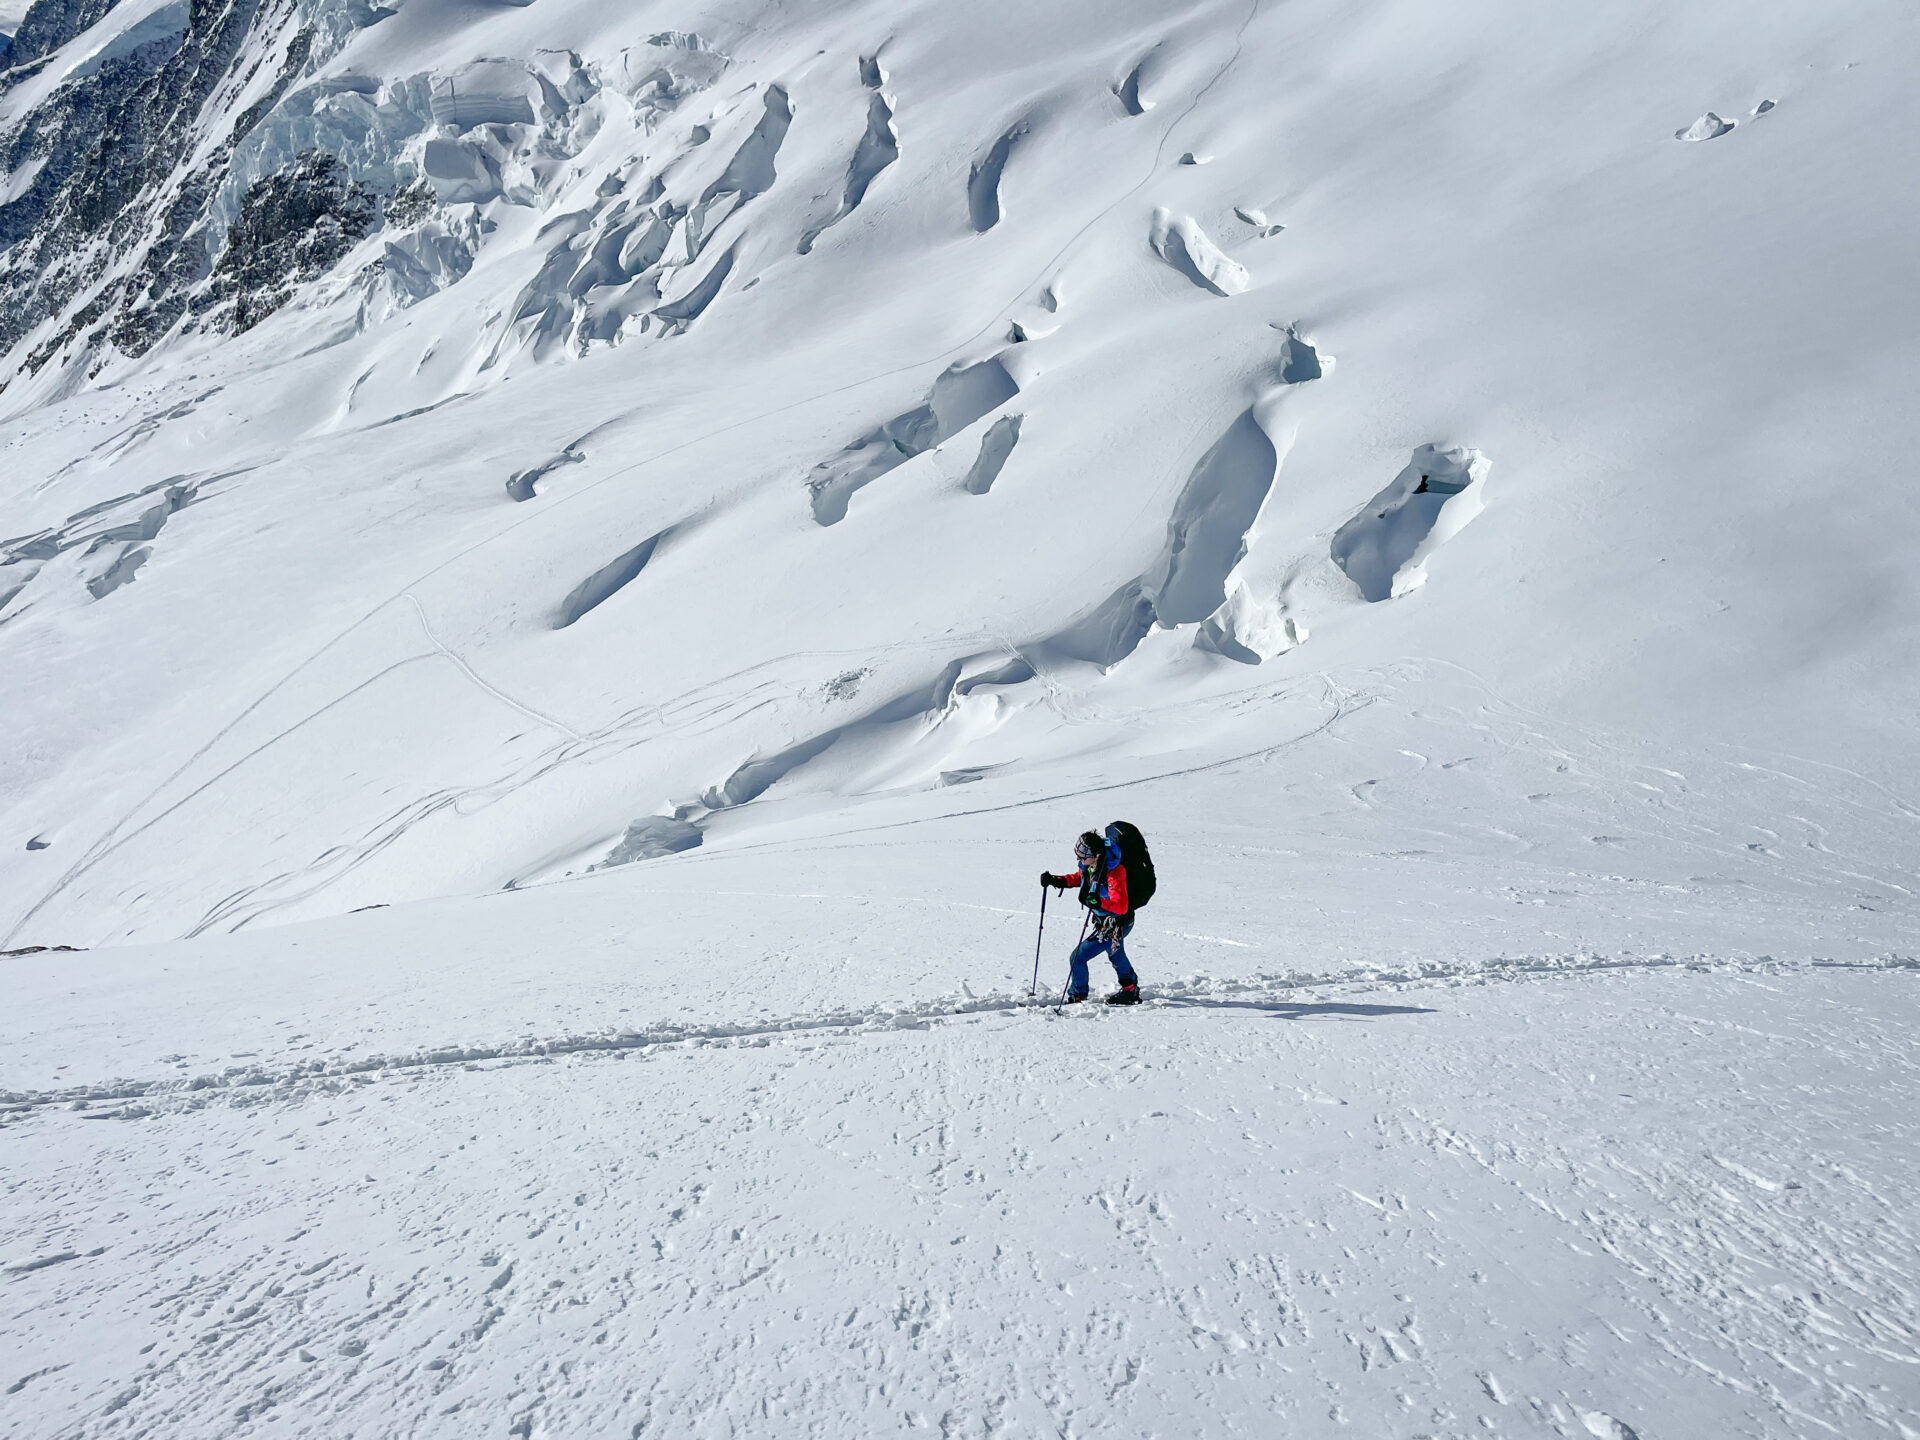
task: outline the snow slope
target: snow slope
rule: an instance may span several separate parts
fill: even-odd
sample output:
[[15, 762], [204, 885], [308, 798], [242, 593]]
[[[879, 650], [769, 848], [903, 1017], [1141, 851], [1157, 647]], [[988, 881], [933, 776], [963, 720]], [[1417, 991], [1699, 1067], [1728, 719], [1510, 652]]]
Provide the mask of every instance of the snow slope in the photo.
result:
[[[554, 1028], [515, 1052], [330, 1054], [357, 1017], [287, 1005], [233, 1053], [244, 1080], [73, 1108], [61, 1089], [20, 1094], [8, 1130], [12, 1280], [0, 1294], [19, 1383], [6, 1403], [22, 1434], [476, 1435], [971, 1434], [1910, 1435], [1918, 1237], [1905, 1195], [1915, 1139], [1911, 1048], [1915, 971], [1771, 965], [1514, 968], [1427, 979], [1173, 986], [1138, 1012], [1021, 1010], [1002, 1002], [825, 1013], [629, 1000], [594, 1017], [654, 1028], [561, 1039], [580, 979], [571, 957], [485, 992], [502, 1009]], [[688, 950], [627, 944], [625, 978], [680, 976]], [[345, 934], [322, 926], [305, 943], [339, 963]]]
[[[97, 233], [40, 220], [5, 256], [29, 328], [0, 361], [0, 945], [98, 947], [1, 959], [5, 1166], [0, 1414], [23, 1434], [944, 1433], [1919, 1435], [1912, 1048], [1919, 608], [1906, 416], [1920, 361], [1908, 244], [1918, 36], [1897, 6], [1601, 5], [1567, 15], [1498, 1], [1008, 5], [300, 4], [191, 12], [232, 40], [229, 71], [188, 84], [144, 38], [164, 7], [124, 0], [0, 95], [8, 204], [47, 193], [33, 145], [90, 85], [205, 98]], [[1136, 1014], [1030, 1008], [1035, 882], [1081, 829], [1124, 815], [1151, 837], [1163, 884], [1132, 945], [1154, 1003]], [[1041, 979], [1056, 986], [1076, 920], [1054, 904]], [[102, 203], [80, 163], [49, 218]]]
[[[1309, 9], [1107, 13], [1087, 47], [1084, 19], [852, 8], [642, 51], [734, 57], [665, 112], [609, 88], [636, 66], [632, 20], [546, 4], [499, 12], [417, 3], [349, 37], [311, 84], [343, 107], [377, 77], [475, 54], [577, 55], [586, 99], [493, 162], [487, 125], [434, 140], [526, 193], [442, 210], [446, 235], [485, 235], [465, 277], [386, 318], [365, 285], [326, 286], [234, 341], [188, 334], [62, 402], [34, 404], [56, 370], [16, 378], [7, 440], [17, 592], [4, 612], [13, 744], [2, 772], [8, 831], [51, 842], [4, 873], [12, 944], [150, 938], [496, 888], [604, 857], [636, 818], [687, 806], [712, 840], [757, 829], [778, 806], [704, 803], [744, 767], [856, 733], [872, 762], [840, 742], [772, 787], [854, 801], [1002, 763], [966, 801], [1029, 794], [1094, 711], [1152, 751], [1234, 752], [1142, 712], [1195, 702], [1234, 732], [1216, 696], [1430, 660], [1479, 678], [1505, 704], [1636, 747], [1687, 781], [1695, 822], [1715, 830], [1758, 764], [1809, 788], [1896, 786], [1910, 752], [1914, 615], [1911, 491], [1859, 478], [1898, 473], [1915, 331], [1879, 173], [1898, 164], [1902, 33], [1875, 31], [1876, 9], [1777, 29], [1620, 9], [1600, 31], [1516, 28], [1497, 64], [1482, 24]], [[1369, 605], [1331, 559], [1333, 537], [1428, 443], [1478, 450], [1486, 515], [1434, 554], [1417, 597]], [[1790, 849], [1821, 833], [1865, 876], [1910, 870], [1912, 818], [1895, 798], [1768, 824]], [[659, 189], [681, 256], [695, 211], [707, 216], [697, 260], [571, 296], [570, 270], [646, 258], [635, 198]], [[1152, 250], [1163, 208], [1236, 249], [1254, 288], [1223, 298]], [[880, 473], [848, 446], [912, 421], [949, 367], [987, 365], [1006, 382], [884, 454]], [[799, 255], [797, 239], [841, 206], [880, 72], [901, 143], [855, 209]], [[576, 623], [555, 629], [571, 594], [658, 535], [645, 568]], [[985, 495], [965, 489], [991, 415], [1020, 415], [1019, 441]], [[976, 234], [966, 172], [1013, 135], [997, 181], [999, 223]], [[1712, 143], [1672, 139], [1699, 108], [1779, 105]], [[1107, 85], [1142, 66], [1138, 95], [1175, 97], [1133, 116]], [[1289, 228], [1257, 239], [1231, 209], [1255, 201]], [[782, 105], [794, 116], [770, 162], [764, 120]], [[581, 340], [610, 305], [625, 343]], [[167, 487], [191, 487], [190, 504], [154, 518]], [[672, 318], [726, 271], [698, 319]], [[117, 657], [70, 685], [77, 654]]]

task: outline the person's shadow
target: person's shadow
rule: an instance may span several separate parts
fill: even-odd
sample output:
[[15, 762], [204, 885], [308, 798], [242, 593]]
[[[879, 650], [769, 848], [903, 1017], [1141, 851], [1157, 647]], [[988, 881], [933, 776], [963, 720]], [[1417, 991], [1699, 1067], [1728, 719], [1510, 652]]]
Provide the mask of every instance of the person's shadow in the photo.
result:
[[1188, 997], [1157, 997], [1159, 1004], [1170, 1006], [1239, 1009], [1268, 1013], [1277, 1018], [1296, 1020], [1323, 1019], [1371, 1019], [1379, 1016], [1439, 1013], [1429, 1007], [1327, 1002], [1248, 1001], [1207, 999]]

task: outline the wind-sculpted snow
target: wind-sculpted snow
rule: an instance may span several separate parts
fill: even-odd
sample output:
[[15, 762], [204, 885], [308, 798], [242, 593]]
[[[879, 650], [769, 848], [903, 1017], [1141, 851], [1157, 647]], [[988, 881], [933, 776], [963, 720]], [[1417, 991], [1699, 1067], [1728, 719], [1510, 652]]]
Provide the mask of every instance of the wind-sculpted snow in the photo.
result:
[[619, 843], [595, 869], [604, 869], [648, 859], [655, 859], [697, 848], [703, 841], [703, 833], [696, 824], [673, 817], [655, 815], [632, 822]]
[[[1004, 765], [951, 766], [950, 756], [993, 733], [1029, 701], [1040, 671], [1026, 655], [998, 650], [967, 655], [948, 663], [883, 702], [768, 753], [759, 754], [737, 766], [724, 781], [673, 805], [676, 820], [705, 819], [758, 802], [783, 783], [790, 788], [899, 785], [907, 776], [937, 787], [971, 783], [1004, 769]], [[853, 672], [827, 687], [837, 700], [852, 701], [865, 677]], [[660, 849], [629, 850], [625, 839], [603, 864], [625, 863], [612, 857], [655, 858], [670, 852]], [[652, 827], [656, 818], [640, 823]]]
[[[773, 85], [764, 98], [761, 117], [720, 174], [697, 195], [676, 200], [657, 172], [642, 184], [612, 178], [600, 188], [591, 207], [560, 216], [542, 229], [539, 238], [559, 241], [518, 297], [484, 368], [492, 368], [522, 348], [535, 360], [583, 354], [595, 344], [612, 345], [655, 328], [660, 335], [682, 334], [720, 295], [738, 256], [738, 243], [731, 244], [690, 281], [681, 272], [703, 261], [709, 242], [741, 209], [777, 182], [776, 159], [792, 119], [786, 91]], [[497, 168], [476, 152], [475, 170], [459, 172], [484, 192], [498, 193]], [[439, 163], [450, 172], [469, 162], [445, 155]]]
[[131, 581], [153, 553], [153, 545], [174, 515], [199, 499], [203, 484], [180, 475], [151, 485], [139, 492], [96, 503], [51, 530], [0, 542], [0, 624], [43, 599], [57, 603], [63, 579], [79, 579], [93, 599], [100, 600]]
[[700, 204], [709, 205], [718, 199], [731, 198], [743, 204], [766, 192], [777, 180], [776, 161], [793, 119], [792, 107], [785, 88], [773, 84], [766, 89], [763, 115], [728, 163], [727, 168], [701, 195]]
[[[8, 357], [34, 374], [50, 363], [96, 372], [120, 355], [140, 356], [170, 335], [202, 325], [245, 330], [348, 260], [361, 236], [382, 231], [382, 253], [360, 269], [361, 325], [417, 303], [466, 277], [494, 224], [483, 207], [544, 207], [560, 163], [594, 142], [607, 118], [609, 87], [645, 124], [655, 124], [719, 77], [728, 60], [692, 35], [660, 34], [629, 50], [612, 78], [571, 51], [543, 50], [526, 63], [489, 57], [436, 74], [317, 73], [361, 31], [394, 13], [331, 0], [304, 14], [297, 30], [283, 12], [236, 4], [188, 17], [186, 6], [153, 12], [65, 79], [0, 142], [14, 179], [0, 208], [0, 244], [9, 244], [0, 289], [14, 298], [0, 343], [37, 335], [30, 353]], [[767, 117], [700, 203], [687, 233], [690, 259], [728, 211], [765, 190], [788, 115], [783, 91], [770, 90]], [[316, 246], [308, 217], [271, 203], [276, 189], [304, 191], [329, 166], [354, 204], [334, 240]], [[577, 346], [621, 337], [623, 323], [645, 307], [600, 302], [584, 317], [570, 294], [563, 315], [546, 318], [536, 349], [547, 354], [556, 334]], [[299, 260], [263, 272], [251, 250], [299, 249]], [[158, 218], [150, 225], [128, 223], [143, 208]], [[245, 101], [236, 117], [217, 108]]]
[[1277, 369], [1279, 382], [1291, 385], [1322, 379], [1325, 372], [1325, 366], [1316, 346], [1293, 326], [1287, 326]]
[[1265, 210], [1253, 207], [1236, 205], [1234, 209], [1235, 216], [1244, 223], [1256, 229], [1262, 238], [1269, 238], [1283, 232], [1286, 227], [1282, 224], [1272, 222]]
[[1155, 210], [1149, 239], [1155, 253], [1197, 286], [1223, 297], [1244, 292], [1251, 282], [1247, 269], [1222, 251], [1190, 216], [1172, 217], [1166, 209]]
[[1170, 518], [1165, 578], [1157, 585], [1156, 616], [1162, 624], [1173, 626], [1201, 621], [1222, 603], [1226, 577], [1245, 554], [1245, 538], [1273, 482], [1280, 460], [1272, 443], [1250, 409], [1242, 414], [1199, 462], [1183, 490]]
[[562, 604], [554, 624], [554, 629], [563, 629], [574, 624], [638, 577], [651, 559], [658, 546], [673, 533], [670, 528], [649, 537], [638, 545], [597, 569], [570, 592]]
[[1720, 138], [1735, 129], [1738, 122], [1724, 119], [1713, 111], [1708, 111], [1688, 126], [1676, 132], [1675, 138], [1686, 142], [1698, 142]]
[[1121, 82], [1114, 87], [1114, 92], [1126, 114], [1135, 117], [1143, 115], [1153, 108], [1155, 101], [1142, 94], [1143, 75], [1149, 60], [1142, 60], [1131, 68]]
[[1003, 215], [1000, 192], [1004, 171], [1015, 149], [1029, 134], [1029, 125], [1023, 121], [999, 136], [971, 168], [967, 189], [969, 213], [973, 229], [983, 233], [999, 223]]
[[138, 571], [152, 555], [151, 547], [143, 545], [128, 545], [104, 570], [86, 582], [87, 591], [95, 600], [102, 599], [133, 580]]
[[588, 458], [576, 442], [540, 464], [516, 472], [507, 479], [505, 487], [511, 498], [518, 502], [531, 500], [541, 493], [543, 483], [548, 476], [565, 466], [583, 463]]
[[391, 212], [378, 270], [397, 308], [419, 302], [462, 280], [471, 269], [476, 255], [484, 240], [484, 229], [472, 215], [409, 221], [402, 233], [396, 233]]
[[872, 93], [868, 97], [867, 125], [849, 165], [839, 205], [831, 216], [805, 233], [798, 244], [799, 253], [808, 255], [821, 234], [853, 213], [863, 201], [868, 190], [881, 173], [898, 159], [899, 149], [892, 106], [881, 88], [885, 78], [876, 59], [863, 58], [860, 67], [862, 79]]
[[[972, 688], [962, 684], [970, 669], [980, 671], [977, 657], [972, 664], [958, 660], [947, 665], [935, 677], [867, 711], [856, 719], [824, 730], [772, 755], [757, 757], [740, 766], [721, 784], [708, 790], [698, 803], [714, 811], [745, 805], [763, 796], [770, 788], [850, 737], [864, 736], [905, 724], [917, 725], [940, 715]], [[1016, 678], [1026, 679], [1032, 672], [1027, 670]]]
[[1167, 540], [1160, 558], [1146, 575], [1121, 587], [1105, 601], [1046, 642], [1048, 650], [1108, 668], [1130, 656], [1156, 624], [1170, 629], [1206, 620], [1227, 601], [1227, 579], [1246, 553], [1246, 538], [1273, 483], [1281, 458], [1251, 407], [1240, 415], [1198, 461], [1181, 491], [1167, 523]]
[[1018, 415], [1005, 415], [994, 421], [983, 436], [978, 454], [965, 479], [964, 486], [969, 493], [980, 495], [989, 493], [1018, 443], [1023, 418]]
[[[902, 464], [961, 432], [1018, 394], [1018, 387], [999, 357], [968, 366], [955, 366], [938, 377], [925, 403], [898, 416], [849, 445], [841, 455], [816, 467], [808, 482], [815, 521], [824, 526], [844, 520], [852, 495]], [[1001, 432], [1006, 449], [1010, 451], [1018, 430]]]
[[792, 108], [786, 91], [778, 85], [768, 86], [761, 119], [733, 156], [724, 172], [703, 191], [687, 218], [688, 260], [697, 259], [705, 239], [732, 213], [769, 190], [777, 180], [776, 161], [793, 119]]
[[[114, 281], [37, 329], [5, 395], [36, 485], [24, 531], [170, 476], [258, 466], [242, 504], [160, 538], [8, 565], [6, 621], [46, 696], [64, 644], [42, 628], [73, 604], [141, 631], [115, 653], [214, 634], [253, 657], [248, 690], [162, 731], [185, 747], [110, 808], [57, 872], [21, 872], [11, 927], [86, 915], [146, 935], [523, 882], [605, 856], [637, 814], [686, 803], [857, 718], [804, 702], [843, 672], [884, 670], [890, 696], [986, 654], [1024, 676], [882, 726], [872, 767], [844, 743], [790, 768], [715, 832], [737, 835], [829, 775], [847, 805], [886, 791], [894, 761], [919, 784], [954, 774], [982, 793], [1041, 763], [1043, 711], [1138, 717], [1213, 703], [1316, 636], [1312, 665], [1333, 665], [1367, 630], [1363, 596], [1412, 585], [1424, 562], [1355, 519], [1354, 476], [1444, 427], [1482, 416], [1505, 350], [1435, 365], [1430, 347], [1474, 322], [1414, 323], [1418, 270], [1354, 257], [1386, 236], [1437, 257], [1460, 231], [1400, 221], [1403, 190], [1372, 186], [1319, 213], [1345, 160], [1275, 158], [1297, 91], [1253, 90], [1252, 75], [1296, 64], [1257, 5], [1148, 30], [1109, 17], [1056, 19], [1100, 41], [1049, 71], [924, 69], [958, 34], [926, 17], [813, 45], [805, 65], [755, 29], [639, 30], [583, 8], [528, 45], [528, 9], [468, 9], [430, 52], [408, 38], [432, 7], [390, 15], [322, 2], [293, 17], [257, 12], [197, 116], [194, 159], [125, 192], [124, 225], [181, 284]], [[101, 71], [63, 89], [50, 78], [117, 32], [112, 20], [8, 94], [26, 150], [60, 140], [62, 105], [102, 104]], [[713, 520], [633, 591], [587, 584], [675, 515]], [[113, 305], [173, 306], [186, 309], [140, 371], [112, 352]], [[39, 785], [85, 770], [52, 706], [8, 762]], [[958, 179], [976, 170], [975, 197], [998, 213], [1007, 175], [1040, 200], [979, 250], [956, 209]], [[1347, 317], [1369, 367], [1335, 385], [1319, 335], [1277, 316]], [[1282, 206], [1295, 220], [1284, 273], [1239, 264]], [[372, 734], [397, 737], [362, 786], [327, 779]], [[452, 705], [429, 784], [407, 728]], [[567, 667], [513, 647], [568, 613]], [[990, 25], [1042, 55], [1056, 43], [1039, 13]], [[793, 243], [851, 203], [861, 217], [802, 260]], [[123, 443], [61, 428], [72, 404], [107, 417]], [[1480, 565], [1448, 604], [1481, 604], [1500, 567]], [[244, 569], [247, 603], [211, 606], [226, 566]], [[1162, 282], [1169, 264], [1207, 296], [1245, 284], [1230, 307]], [[198, 12], [183, 50], [210, 57], [212, 12]], [[256, 597], [271, 597], [276, 624], [234, 635]], [[189, 852], [197, 866], [158, 888], [140, 877]], [[31, 802], [22, 839], [74, 805]], [[758, 677], [734, 693], [708, 667], [733, 661]], [[791, 532], [800, 479], [815, 525]], [[663, 734], [644, 715], [706, 716]], [[276, 306], [240, 338], [212, 331]], [[1157, 200], [1159, 256], [1139, 240]], [[1297, 435], [1307, 459], [1273, 479]]]
[[666, 31], [650, 35], [643, 46], [624, 49], [619, 66], [623, 87], [631, 101], [644, 112], [649, 128], [718, 81], [729, 66], [729, 58], [698, 33]]
[[1483, 490], [1490, 463], [1477, 449], [1443, 448], [1431, 444], [1418, 447], [1406, 468], [1333, 536], [1332, 556], [1370, 603], [1406, 595], [1427, 582], [1427, 565], [1434, 551], [1478, 516], [1484, 507]]
[[730, 248], [710, 263], [703, 274], [691, 282], [681, 294], [653, 309], [651, 314], [661, 322], [663, 333], [682, 333], [717, 299], [735, 264], [738, 249]]

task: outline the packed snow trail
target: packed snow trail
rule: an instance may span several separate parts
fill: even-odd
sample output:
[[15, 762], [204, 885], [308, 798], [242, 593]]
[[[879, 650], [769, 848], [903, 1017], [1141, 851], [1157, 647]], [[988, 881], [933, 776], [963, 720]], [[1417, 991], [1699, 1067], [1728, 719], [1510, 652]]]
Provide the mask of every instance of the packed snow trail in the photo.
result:
[[947, 1433], [1598, 1435], [1599, 1416], [1638, 1435], [1900, 1436], [1913, 1410], [1920, 1341], [1920, 1235], [1902, 1198], [1916, 1152], [1918, 971], [1703, 964], [1174, 996], [1131, 1012], [998, 1009], [863, 1028], [690, 1038], [649, 1048], [393, 1069], [191, 1110], [43, 1109], [12, 1117], [0, 1324], [13, 1367], [3, 1411], [20, 1434], [226, 1434], [271, 1416], [275, 1433], [356, 1436]]
[[[89, 1110], [89, 1118], [143, 1119], [155, 1113], [198, 1109], [215, 1104], [249, 1106], [302, 1099], [313, 1093], [337, 1093], [345, 1081], [356, 1084], [401, 1077], [421, 1068], [499, 1062], [534, 1062], [572, 1055], [724, 1045], [755, 1045], [812, 1034], [838, 1036], [921, 1029], [1003, 1012], [1038, 1011], [1061, 1017], [1060, 995], [1042, 986], [1037, 992], [979, 995], [922, 1001], [915, 1004], [740, 1020], [662, 1022], [635, 1028], [613, 1025], [597, 1032], [528, 1036], [495, 1043], [454, 1041], [423, 1050], [298, 1058], [259, 1051], [234, 1052], [254, 1062], [195, 1074], [182, 1058], [171, 1061], [182, 1073], [145, 1079], [124, 1077], [47, 1089], [0, 1090], [0, 1123], [46, 1108]], [[1391, 986], [1419, 982], [1484, 983], [1606, 970], [1723, 969], [1770, 973], [1782, 968], [1778, 961], [1722, 963], [1703, 957], [1634, 961], [1579, 956], [1503, 961], [1451, 971], [1429, 966], [1415, 976], [1259, 976], [1230, 980], [1196, 977], [1159, 983], [1147, 997], [1148, 1008], [1213, 1007], [1265, 1008], [1278, 1015], [1375, 1013], [1363, 998]], [[1876, 971], [1920, 968], [1920, 962], [1891, 956], [1851, 967]], [[1361, 1000], [1326, 1001], [1330, 994], [1359, 996]], [[1292, 999], [1304, 990], [1322, 998]]]

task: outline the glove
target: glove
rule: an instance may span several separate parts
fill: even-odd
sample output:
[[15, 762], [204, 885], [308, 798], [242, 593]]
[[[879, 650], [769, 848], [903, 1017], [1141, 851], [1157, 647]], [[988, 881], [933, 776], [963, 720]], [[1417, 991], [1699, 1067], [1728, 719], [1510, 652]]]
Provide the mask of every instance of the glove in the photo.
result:
[[1067, 878], [1057, 876], [1049, 872], [1043, 872], [1041, 878], [1042, 886], [1049, 886], [1061, 890], [1068, 888], [1074, 882]]
[[1056, 883], [1056, 877], [1050, 872], [1043, 871], [1040, 878], [1040, 882], [1043, 887], [1053, 887]]

